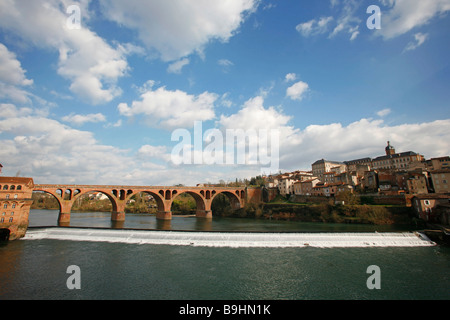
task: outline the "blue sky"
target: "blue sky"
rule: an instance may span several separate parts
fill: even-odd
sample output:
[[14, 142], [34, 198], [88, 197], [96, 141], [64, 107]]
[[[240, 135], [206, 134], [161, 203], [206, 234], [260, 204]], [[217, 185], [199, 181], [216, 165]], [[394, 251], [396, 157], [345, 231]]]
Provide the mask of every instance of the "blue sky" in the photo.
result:
[[[30, 0], [12, 1], [0, 0], [0, 159], [4, 175], [32, 176], [37, 183], [70, 183], [170, 185], [178, 183], [189, 185], [246, 178], [261, 174], [261, 165], [240, 164], [228, 165], [175, 165], [170, 154], [178, 142], [170, 139], [176, 129], [193, 131], [194, 121], [202, 121], [203, 129], [266, 129], [279, 131], [279, 167], [280, 171], [308, 169], [315, 160], [323, 158], [342, 161], [381, 155], [388, 140], [400, 151], [414, 151], [431, 158], [450, 154], [450, 71], [448, 57], [450, 42], [450, 0], [372, 0], [368, 1], [336, 0], [307, 1], [293, 0], [194, 0], [106, 1]], [[369, 29], [366, 22], [372, 15], [366, 12], [369, 5], [377, 5], [381, 11], [381, 29]], [[72, 4], [80, 8], [80, 29], [73, 29], [75, 12], [67, 10]]]

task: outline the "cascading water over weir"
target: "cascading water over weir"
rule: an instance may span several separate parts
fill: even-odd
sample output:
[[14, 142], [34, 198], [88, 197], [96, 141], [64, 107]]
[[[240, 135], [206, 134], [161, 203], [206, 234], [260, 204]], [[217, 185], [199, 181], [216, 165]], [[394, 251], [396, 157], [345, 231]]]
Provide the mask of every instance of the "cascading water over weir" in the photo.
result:
[[264, 248], [275, 247], [283, 248], [292, 247], [317, 247], [321, 248], [346, 247], [411, 247], [432, 246], [437, 245], [421, 233], [336, 233], [248, 233], [226, 232], [200, 232], [128, 230], [87, 229], [69, 228], [46, 228], [29, 230], [23, 240], [35, 240], [48, 239], [74, 241], [107, 242], [114, 243], [168, 245], [211, 247], [260, 247]]

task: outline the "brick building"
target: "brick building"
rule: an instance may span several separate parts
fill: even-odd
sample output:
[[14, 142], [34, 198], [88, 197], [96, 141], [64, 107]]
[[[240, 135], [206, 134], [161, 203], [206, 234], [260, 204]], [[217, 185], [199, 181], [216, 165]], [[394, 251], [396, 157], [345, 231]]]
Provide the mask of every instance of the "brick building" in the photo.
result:
[[28, 227], [28, 221], [30, 208], [33, 202], [32, 198], [32, 194], [34, 187], [34, 183], [32, 178], [4, 177], [0, 177], [0, 240], [12, 240], [20, 238], [24, 236]]

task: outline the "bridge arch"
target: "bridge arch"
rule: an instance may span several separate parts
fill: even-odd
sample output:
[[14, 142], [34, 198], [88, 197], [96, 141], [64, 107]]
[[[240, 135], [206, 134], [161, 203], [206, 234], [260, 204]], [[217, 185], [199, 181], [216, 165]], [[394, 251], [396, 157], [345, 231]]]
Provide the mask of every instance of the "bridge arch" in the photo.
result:
[[212, 201], [220, 194], [227, 196], [228, 200], [229, 200], [233, 210], [237, 210], [243, 208], [242, 204], [245, 197], [245, 195], [244, 191], [240, 192], [240, 190], [233, 191], [225, 190], [217, 190], [213, 196], [211, 200]]
[[57, 202], [59, 207], [60, 212], [62, 208], [62, 199], [58, 193], [50, 191], [51, 190], [45, 190], [35, 189], [34, 191], [33, 189], [33, 193], [38, 193], [38, 192], [47, 194], [52, 196]]
[[174, 203], [174, 200], [183, 194], [187, 194], [189, 195], [195, 200], [196, 204], [196, 212], [197, 216], [201, 215], [202, 214], [209, 209], [206, 204], [205, 199], [202, 192], [198, 192], [186, 190], [187, 191], [181, 190], [174, 190], [173, 196], [170, 202], [170, 208], [172, 208], [172, 204]]
[[144, 193], [150, 195], [155, 199], [157, 206], [159, 212], [163, 212], [167, 211], [166, 205], [164, 200], [164, 196], [163, 196], [158, 192], [153, 191], [149, 190], [140, 190], [138, 189], [129, 194], [126, 199], [127, 201], [133, 197], [134, 196], [140, 193]]
[[118, 210], [118, 205], [116, 199], [109, 193], [104, 190], [100, 190], [95, 189], [89, 190], [85, 190], [81, 191], [80, 189], [76, 189], [74, 190], [70, 190], [72, 195], [69, 200], [71, 201], [71, 211], [73, 207], [73, 206], [76, 202], [79, 199], [88, 194], [95, 193], [99, 193], [103, 194], [108, 197], [111, 203], [112, 207], [112, 211], [115, 212]]

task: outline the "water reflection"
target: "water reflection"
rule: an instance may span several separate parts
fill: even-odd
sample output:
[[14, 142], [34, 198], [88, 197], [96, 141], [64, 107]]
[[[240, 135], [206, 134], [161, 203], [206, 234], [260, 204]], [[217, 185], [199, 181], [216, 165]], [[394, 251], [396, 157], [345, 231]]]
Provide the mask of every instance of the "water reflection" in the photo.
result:
[[[250, 232], [337, 232], [386, 232], [409, 231], [415, 230], [412, 226], [377, 226], [371, 225], [320, 223], [310, 223], [291, 221], [281, 221], [253, 219], [225, 218], [214, 217], [213, 219], [196, 218], [195, 216], [174, 216], [172, 220], [157, 220], [155, 215], [147, 214], [127, 214], [125, 222], [117, 222], [111, 221], [111, 213], [88, 212], [84, 213], [80, 212], [72, 212], [70, 223], [59, 225], [60, 226], [126, 229], [158, 230], [197, 231], [227, 231]], [[58, 226], [58, 215], [58, 211], [48, 210], [30, 210], [30, 227], [39, 227]]]

